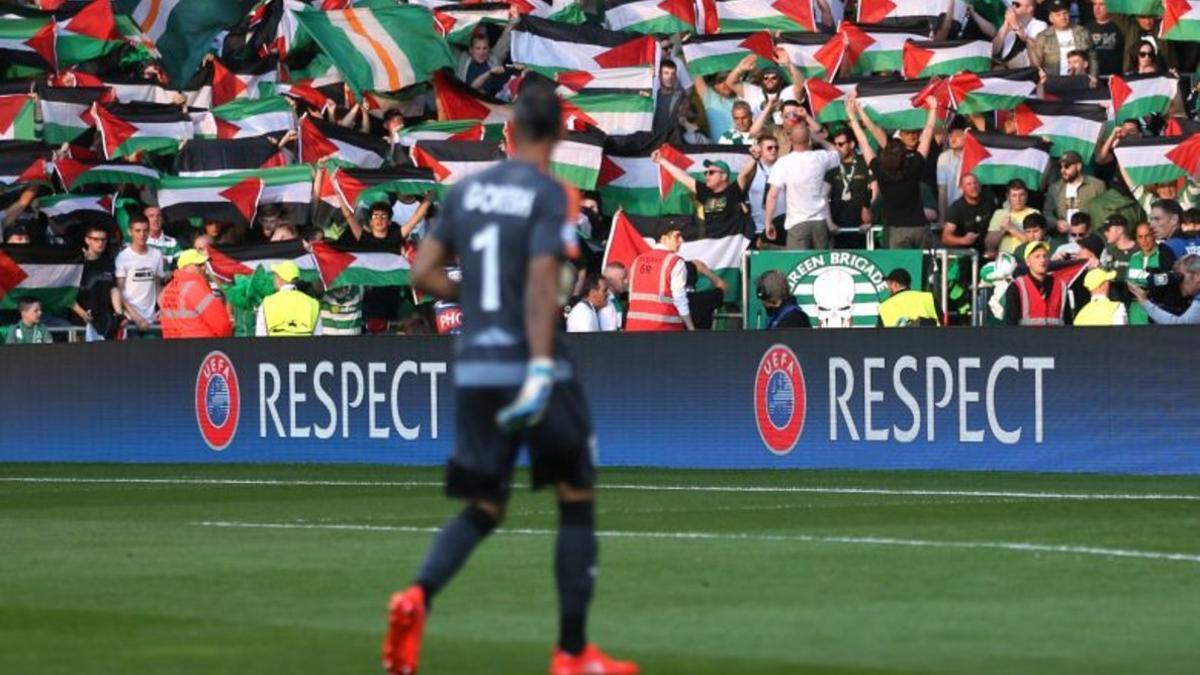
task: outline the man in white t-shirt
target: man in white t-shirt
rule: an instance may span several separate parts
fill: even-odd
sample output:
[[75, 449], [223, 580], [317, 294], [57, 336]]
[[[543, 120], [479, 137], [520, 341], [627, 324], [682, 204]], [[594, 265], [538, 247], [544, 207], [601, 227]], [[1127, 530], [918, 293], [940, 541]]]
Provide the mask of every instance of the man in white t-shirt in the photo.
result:
[[[808, 116], [801, 112], [805, 123], [797, 124], [790, 129], [789, 134], [793, 151], [780, 159], [772, 168], [768, 183], [764, 218], [767, 240], [775, 239], [774, 217], [780, 190], [785, 191], [785, 211], [786, 247], [790, 249], [828, 249], [830, 236], [828, 223], [829, 207], [824, 179], [826, 173], [838, 168], [841, 156], [828, 141], [824, 132], [810, 129]], [[814, 140], [824, 148], [815, 150], [810, 147]]]
[[[164, 261], [162, 253], [148, 246], [149, 224], [143, 213], [132, 217], [130, 224], [131, 241], [129, 246], [120, 252], [115, 261], [115, 274], [117, 285], [121, 292], [125, 315], [135, 325], [138, 335], [152, 331], [157, 321], [157, 301], [165, 275]], [[127, 337], [136, 332], [131, 327], [127, 332]]]
[[1018, 68], [1032, 65], [1027, 52], [1035, 37], [1048, 28], [1048, 24], [1033, 17], [1037, 0], [1011, 0], [1003, 21], [993, 40], [993, 55], [998, 57], [1007, 68]]
[[609, 331], [617, 329], [615, 325], [607, 325], [600, 312], [608, 302], [608, 289], [604, 277], [598, 274], [588, 274], [584, 282], [584, 295], [572, 308], [567, 317], [566, 328], [568, 333]]

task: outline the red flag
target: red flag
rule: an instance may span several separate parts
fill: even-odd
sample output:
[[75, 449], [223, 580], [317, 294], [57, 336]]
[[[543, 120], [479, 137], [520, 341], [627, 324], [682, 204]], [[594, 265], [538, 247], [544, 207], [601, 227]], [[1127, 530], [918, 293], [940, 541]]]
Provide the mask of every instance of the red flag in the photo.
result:
[[[694, 162], [686, 155], [676, 148], [668, 144], [664, 144], [659, 148], [660, 156], [665, 160], [669, 161], [674, 165], [686, 171]], [[665, 198], [675, 184], [675, 178], [664, 169], [660, 165], [659, 170], [659, 179], [660, 195]]]
[[602, 268], [614, 262], [623, 264], [627, 270], [631, 268], [634, 260], [643, 253], [649, 251], [651, 247], [625, 215], [622, 209], [614, 213], [613, 222], [605, 252]]
[[312, 253], [323, 283], [327, 287], [331, 286], [340, 274], [356, 260], [354, 255], [336, 249], [324, 242], [319, 241], [312, 244]]
[[18, 286], [26, 279], [27, 275], [22, 269], [20, 265], [2, 251], [0, 251], [0, 298], [2, 298], [12, 289]]

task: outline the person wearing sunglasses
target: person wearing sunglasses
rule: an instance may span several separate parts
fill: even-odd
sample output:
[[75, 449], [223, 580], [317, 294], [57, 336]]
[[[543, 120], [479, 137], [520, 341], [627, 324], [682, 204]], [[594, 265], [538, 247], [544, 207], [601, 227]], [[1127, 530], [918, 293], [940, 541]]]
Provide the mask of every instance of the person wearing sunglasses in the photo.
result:
[[1158, 59], [1158, 53], [1154, 45], [1147, 40], [1143, 40], [1138, 43], [1137, 50], [1135, 54], [1136, 59], [1133, 71], [1140, 75], [1150, 75], [1157, 74], [1160, 70]]
[[1002, 61], [1007, 68], [1019, 68], [1031, 65], [1028, 51], [1035, 37], [1047, 29], [1048, 24], [1034, 17], [1035, 0], [1012, 0], [1010, 7], [1005, 13], [1004, 19], [992, 42], [993, 56]]
[[106, 228], [100, 225], [90, 225], [84, 233], [84, 262], [77, 299], [71, 310], [85, 325], [85, 340], [89, 342], [100, 341], [113, 338], [119, 325], [119, 317], [123, 315], [122, 296], [116, 285], [114, 257], [108, 253], [110, 234]]

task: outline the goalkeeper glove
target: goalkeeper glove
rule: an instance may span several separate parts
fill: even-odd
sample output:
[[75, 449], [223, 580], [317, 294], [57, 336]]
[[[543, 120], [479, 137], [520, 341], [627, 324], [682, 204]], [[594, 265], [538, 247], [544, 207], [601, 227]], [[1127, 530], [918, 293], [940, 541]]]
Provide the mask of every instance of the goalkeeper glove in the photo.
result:
[[525, 380], [515, 400], [497, 413], [496, 420], [501, 427], [512, 430], [535, 425], [540, 421], [548, 404], [553, 386], [554, 360], [545, 356], [529, 360]]

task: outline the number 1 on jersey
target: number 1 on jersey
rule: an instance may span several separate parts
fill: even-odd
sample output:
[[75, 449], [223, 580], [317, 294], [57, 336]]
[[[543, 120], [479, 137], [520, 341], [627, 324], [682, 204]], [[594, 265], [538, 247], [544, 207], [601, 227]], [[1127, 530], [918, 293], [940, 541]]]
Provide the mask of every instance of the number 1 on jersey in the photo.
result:
[[497, 311], [501, 308], [499, 257], [499, 226], [493, 223], [488, 225], [472, 236], [471, 243], [472, 251], [482, 252], [482, 271], [481, 308], [485, 311], [492, 312]]

